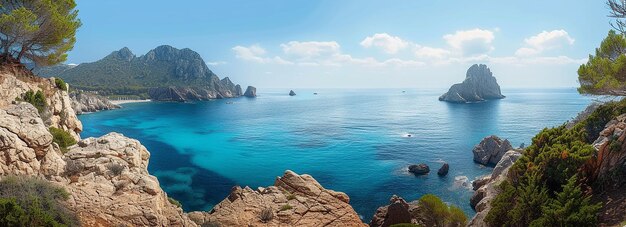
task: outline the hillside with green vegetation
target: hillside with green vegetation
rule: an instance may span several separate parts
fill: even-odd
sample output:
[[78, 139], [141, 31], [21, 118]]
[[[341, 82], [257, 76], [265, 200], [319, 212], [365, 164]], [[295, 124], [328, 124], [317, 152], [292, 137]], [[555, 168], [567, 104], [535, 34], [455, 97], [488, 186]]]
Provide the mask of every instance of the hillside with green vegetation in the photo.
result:
[[203, 99], [237, 97], [242, 95], [240, 86], [233, 83], [227, 78], [220, 80], [207, 66], [199, 54], [189, 49], [177, 49], [170, 46], [164, 45], [156, 48], [141, 56], [137, 57], [127, 48], [123, 48], [110, 54], [99, 61], [72, 66], [63, 65], [51, 67], [35, 68], [34, 72], [42, 76], [49, 77], [53, 76], [62, 78], [74, 88], [90, 91], [94, 91], [106, 96], [125, 95], [131, 95], [159, 99], [166, 99], [172, 95], [166, 94], [164, 98], [160, 95], [171, 91], [162, 89], [173, 87], [178, 88], [173, 92], [179, 92], [183, 98], [196, 99]]

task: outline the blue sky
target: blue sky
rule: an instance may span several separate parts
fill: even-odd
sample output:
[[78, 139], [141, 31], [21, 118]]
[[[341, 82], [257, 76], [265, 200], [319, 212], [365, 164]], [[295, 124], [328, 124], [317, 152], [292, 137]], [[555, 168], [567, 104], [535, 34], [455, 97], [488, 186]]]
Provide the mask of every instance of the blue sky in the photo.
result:
[[159, 45], [167, 44], [179, 48], [190, 48], [200, 53], [213, 71], [221, 77], [228, 76], [238, 83], [265, 88], [440, 88], [463, 80], [467, 68], [476, 63], [488, 64], [502, 87], [577, 87], [577, 69], [595, 49], [610, 29], [608, 11], [603, 1], [576, 0], [526, 1], [436, 1], [414, 0], [377, 1], [353, 0], [295, 0], [247, 1], [237, 0], [219, 1], [193, 0], [183, 1], [143, 0], [109, 0], [105, 1], [77, 0], [83, 25], [78, 32], [75, 48], [70, 53], [67, 63], [79, 63], [95, 61], [122, 47], [128, 47], [138, 56]]

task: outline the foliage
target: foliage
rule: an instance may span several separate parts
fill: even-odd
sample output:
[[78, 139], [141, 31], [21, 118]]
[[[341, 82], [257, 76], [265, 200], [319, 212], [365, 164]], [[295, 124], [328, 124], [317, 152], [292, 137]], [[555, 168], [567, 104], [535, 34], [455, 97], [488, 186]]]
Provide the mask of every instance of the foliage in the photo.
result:
[[280, 207], [280, 211], [283, 211], [288, 210], [294, 208], [290, 205], [288, 204], [286, 204]]
[[419, 199], [418, 203], [421, 210], [421, 216], [428, 220], [432, 220], [434, 226], [465, 226], [467, 222], [467, 218], [461, 209], [457, 207], [452, 205], [448, 206], [438, 197], [434, 195], [430, 194], [426, 194]]
[[60, 78], [55, 78], [55, 83], [56, 87], [64, 91], [68, 91], [68, 88], [66, 83]]
[[273, 212], [271, 208], [264, 208], [261, 212], [259, 217], [261, 221], [265, 223], [271, 221], [274, 217], [274, 216]]
[[626, 95], [625, 88], [626, 90], [626, 54], [626, 39], [623, 34], [617, 34], [615, 31], [611, 30], [606, 38], [601, 43], [600, 47], [596, 49], [596, 55], [590, 55], [587, 63], [580, 66], [578, 71], [580, 87], [578, 89], [579, 93], [586, 94], [613, 95]]
[[73, 145], [77, 143], [77, 141], [67, 132], [61, 129], [56, 128], [54, 127], [50, 127], [49, 130], [53, 137], [53, 142], [55, 142], [60, 147], [62, 152], [64, 153], [68, 151], [68, 147]]
[[597, 213], [601, 207], [601, 203], [595, 204], [590, 204], [591, 196], [585, 196], [578, 185], [576, 175], [568, 180], [568, 183], [563, 187], [563, 191], [557, 194], [555, 199], [542, 207], [542, 217], [531, 223], [531, 225], [537, 226], [594, 226], [597, 220]]
[[31, 90], [28, 91], [22, 95], [22, 97], [19, 101], [24, 101], [29, 103], [33, 105], [38, 111], [40, 114], [44, 112], [46, 105], [46, 98], [42, 91], [40, 90], [36, 92], [35, 92]]
[[0, 8], [0, 50], [5, 63], [13, 60], [20, 62], [25, 59], [38, 65], [53, 65], [65, 61], [67, 57], [66, 53], [72, 49], [76, 40], [75, 37], [76, 32], [81, 23], [77, 16], [78, 14], [74, 0], [17, 0], [13, 1], [2, 1]]
[[182, 207], [182, 204], [177, 200], [171, 197], [168, 197], [168, 201], [172, 204], [179, 208]]
[[[564, 125], [549, 129], [544, 129], [532, 139], [532, 144], [526, 148], [521, 158], [513, 164], [508, 174], [508, 179], [499, 186], [500, 194], [491, 202], [492, 208], [486, 218], [486, 222], [493, 226], [585, 226], [594, 225], [601, 204], [591, 204], [589, 195], [585, 194], [583, 188], [598, 182], [589, 182], [589, 174], [584, 166], [595, 152], [591, 144], [610, 120], [621, 114], [626, 113], [626, 99], [616, 102], [609, 102], [599, 107], [584, 120], [569, 128]], [[611, 143], [608, 148], [615, 149], [620, 143]]]
[[119, 176], [123, 171], [124, 170], [124, 166], [118, 163], [110, 163], [106, 165], [107, 169], [115, 176]]
[[[9, 176], [0, 181], [0, 212], [2, 212], [2, 226], [78, 226], [78, 220], [75, 214], [65, 207], [61, 201], [69, 199], [69, 195], [62, 187], [56, 186], [51, 183], [44, 180], [26, 176], [14, 177], [16, 176]], [[18, 223], [15, 225], [3, 225], [8, 222]]]

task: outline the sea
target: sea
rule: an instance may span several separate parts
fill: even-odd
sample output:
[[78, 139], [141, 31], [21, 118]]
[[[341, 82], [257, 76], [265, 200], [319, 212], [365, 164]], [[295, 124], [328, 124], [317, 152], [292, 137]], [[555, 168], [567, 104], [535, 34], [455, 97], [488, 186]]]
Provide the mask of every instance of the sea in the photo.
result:
[[[247, 186], [253, 188], [269, 186], [287, 170], [312, 176], [327, 189], [344, 192], [350, 197], [350, 203], [363, 220], [368, 222], [378, 207], [388, 205], [391, 195], [398, 195], [409, 201], [418, 199], [425, 194], [435, 194], [447, 203], [459, 206], [470, 219], [475, 213], [468, 204], [472, 194], [471, 181], [490, 173], [493, 168], [474, 163], [472, 149], [484, 137], [495, 135], [509, 140], [514, 147], [530, 144], [533, 136], [543, 129], [558, 126], [573, 118], [591, 102], [593, 98], [579, 95], [575, 88], [543, 89], [502, 89], [506, 99], [467, 104], [456, 104], [438, 101], [438, 97], [447, 89], [299, 89], [296, 96], [288, 96], [289, 89], [260, 89], [257, 98], [238, 98], [191, 102], [152, 102], [124, 104], [122, 109], [79, 115], [84, 127], [81, 137], [98, 137], [114, 131], [140, 141], [151, 153], [149, 172], [157, 177], [162, 187], [169, 196], [181, 202], [185, 211], [209, 210], [226, 197], [234, 185]], [[408, 165], [424, 163], [430, 166], [431, 174], [416, 176], [407, 171]], [[443, 162], [450, 164], [449, 174], [443, 177], [436, 175]]]

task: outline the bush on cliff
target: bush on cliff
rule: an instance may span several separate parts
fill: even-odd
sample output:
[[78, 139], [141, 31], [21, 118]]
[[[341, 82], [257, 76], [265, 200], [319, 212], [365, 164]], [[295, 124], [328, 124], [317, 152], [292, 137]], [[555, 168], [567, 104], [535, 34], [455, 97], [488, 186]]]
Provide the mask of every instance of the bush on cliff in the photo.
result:
[[428, 194], [421, 197], [418, 202], [421, 209], [420, 212], [420, 216], [427, 220], [434, 222], [432, 223], [428, 223], [429, 226], [465, 226], [467, 222], [467, 218], [461, 209], [455, 206], [451, 205], [449, 206], [443, 202], [440, 198], [432, 194]]
[[589, 174], [584, 165], [596, 151], [591, 145], [610, 120], [626, 112], [626, 100], [615, 102], [609, 102], [599, 107], [586, 119], [577, 123], [569, 129], [564, 125], [549, 129], [544, 129], [532, 139], [532, 144], [526, 148], [522, 156], [510, 169], [507, 182], [502, 183], [499, 188], [501, 193], [491, 202], [492, 208], [484, 221], [493, 226], [527, 226], [531, 225], [540, 226], [592, 226], [596, 223], [600, 204], [591, 204], [589, 200], [590, 196], [583, 189], [598, 183], [596, 182], [588, 182]]
[[17, 99], [18, 101], [22, 101], [27, 102], [31, 104], [37, 109], [40, 114], [42, 114], [45, 109], [46, 105], [46, 100], [45, 96], [42, 91], [39, 91], [35, 92], [31, 90], [28, 91], [22, 95], [21, 99]]
[[55, 83], [56, 87], [64, 91], [68, 91], [68, 88], [66, 82], [65, 82], [60, 78], [55, 78]]
[[16, 177], [14, 176], [8, 176], [0, 181], [0, 226], [79, 226], [78, 217], [62, 204], [62, 201], [68, 199], [69, 195], [62, 187], [56, 186], [47, 181], [31, 177], [25, 176]]
[[49, 130], [53, 137], [53, 142], [57, 143], [61, 149], [62, 152], [64, 153], [68, 151], [68, 147], [73, 145], [77, 143], [77, 141], [67, 132], [61, 129], [56, 128], [54, 127], [50, 127]]

